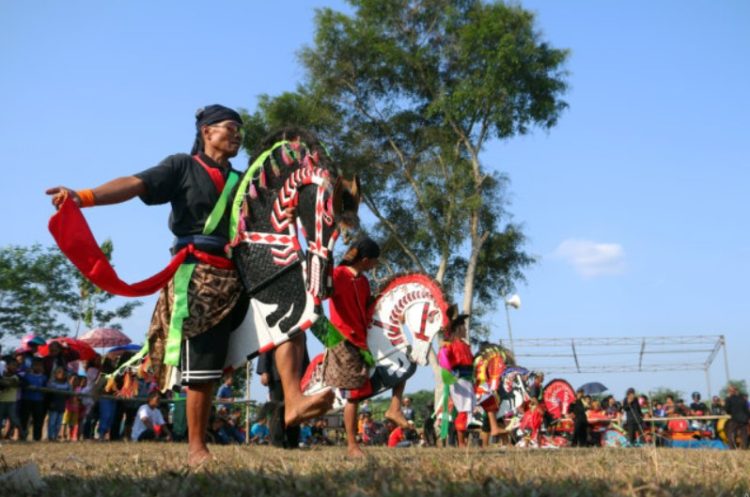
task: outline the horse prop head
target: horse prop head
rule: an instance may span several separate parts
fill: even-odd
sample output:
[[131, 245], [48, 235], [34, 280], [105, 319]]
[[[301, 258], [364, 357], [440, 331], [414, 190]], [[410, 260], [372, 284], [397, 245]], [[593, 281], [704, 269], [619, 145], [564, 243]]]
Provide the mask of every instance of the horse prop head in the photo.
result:
[[413, 374], [416, 364], [426, 365], [430, 345], [436, 334], [449, 325], [448, 304], [438, 283], [427, 275], [415, 273], [397, 276], [385, 283], [374, 301], [373, 316], [368, 329], [368, 347], [375, 359], [377, 374], [387, 386], [394, 386]]
[[314, 134], [302, 129], [284, 129], [268, 137], [240, 183], [234, 198], [231, 222], [232, 256], [245, 289], [251, 300], [253, 316], [240, 326], [252, 337], [239, 345], [242, 338], [233, 339], [239, 350], [233, 357], [248, 352], [251, 357], [257, 352], [248, 350], [259, 347], [261, 353], [287, 340], [289, 336], [307, 328], [322, 314], [321, 301], [331, 294], [332, 288], [333, 248], [340, 233], [358, 228], [359, 185], [356, 178], [349, 180], [344, 179]]

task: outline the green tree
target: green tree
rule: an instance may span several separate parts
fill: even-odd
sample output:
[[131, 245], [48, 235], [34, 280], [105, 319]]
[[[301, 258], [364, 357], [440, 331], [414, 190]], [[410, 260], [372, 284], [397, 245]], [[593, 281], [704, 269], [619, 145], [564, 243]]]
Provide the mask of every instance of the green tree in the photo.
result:
[[741, 395], [747, 395], [748, 393], [747, 383], [746, 380], [729, 380], [727, 387], [725, 385], [720, 391], [720, 397], [725, 399], [728, 395], [728, 385], [730, 385], [733, 385], [738, 390]]
[[308, 76], [296, 92], [275, 97], [261, 96], [257, 111], [248, 118], [246, 141], [248, 148], [270, 129], [282, 125], [301, 125], [315, 130], [331, 147], [333, 155], [348, 169], [362, 176], [365, 194], [364, 202], [379, 221], [372, 228], [383, 242], [384, 257], [391, 271], [418, 270], [433, 274], [449, 291], [463, 293], [463, 308], [476, 314], [493, 306], [499, 296], [509, 293], [534, 259], [522, 250], [525, 240], [522, 229], [507, 212], [507, 178], [479, 158], [489, 140], [510, 138], [527, 132], [533, 127], [552, 128], [566, 105], [560, 98], [566, 88], [563, 66], [568, 52], [550, 47], [535, 29], [533, 15], [519, 7], [478, 1], [352, 0], [353, 16], [322, 8], [317, 13], [314, 45], [300, 52]]
[[[0, 248], [0, 339], [9, 336], [17, 337], [30, 332], [45, 337], [67, 335], [77, 330], [82, 323], [89, 327], [94, 325], [120, 327], [114, 320], [128, 318], [136, 306], [140, 305], [140, 301], [130, 301], [114, 309], [107, 305], [114, 296], [96, 288], [83, 278], [77, 270], [56, 247], [45, 248], [37, 244], [29, 247], [9, 246]], [[112, 243], [108, 241], [101, 246], [110, 257], [112, 250]]]

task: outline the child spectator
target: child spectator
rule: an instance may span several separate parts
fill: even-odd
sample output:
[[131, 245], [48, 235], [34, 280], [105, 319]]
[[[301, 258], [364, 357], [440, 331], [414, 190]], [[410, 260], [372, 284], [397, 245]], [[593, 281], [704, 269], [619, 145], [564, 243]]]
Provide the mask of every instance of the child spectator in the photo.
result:
[[[78, 439], [78, 429], [82, 407], [81, 400], [79, 396], [69, 396], [66, 400], [62, 419], [63, 431], [63, 435], [64, 439], [71, 441]], [[81, 378], [76, 375], [71, 375], [69, 382], [71, 389], [74, 393], [80, 392]]]
[[16, 360], [11, 358], [6, 361], [5, 370], [0, 378], [0, 437], [2, 437], [2, 428], [7, 419], [9, 423], [9, 428], [4, 438], [12, 439], [15, 431], [19, 431], [20, 426], [20, 422], [17, 415], [17, 401], [19, 389], [21, 382], [17, 374], [18, 364]]
[[74, 398], [64, 394], [71, 391], [71, 385], [68, 380], [66, 370], [59, 366], [54, 370], [52, 380], [47, 384], [48, 388], [62, 392], [49, 394], [48, 427], [48, 440], [53, 441], [58, 440], [64, 412], [66, 411], [66, 407], [68, 400]]
[[265, 415], [261, 415], [253, 425], [252, 425], [250, 433], [250, 443], [262, 445], [269, 444], [269, 436], [270, 434], [269, 429], [266, 423], [266, 419]]
[[28, 423], [30, 418], [33, 426], [33, 440], [40, 441], [42, 437], [42, 433], [46, 411], [44, 397], [44, 393], [40, 391], [32, 390], [32, 388], [41, 388], [46, 386], [47, 380], [42, 359], [38, 358], [33, 358], [32, 363], [31, 370], [26, 372], [21, 378], [22, 390], [22, 394], [20, 414], [21, 432], [21, 438], [25, 440], [28, 434]]

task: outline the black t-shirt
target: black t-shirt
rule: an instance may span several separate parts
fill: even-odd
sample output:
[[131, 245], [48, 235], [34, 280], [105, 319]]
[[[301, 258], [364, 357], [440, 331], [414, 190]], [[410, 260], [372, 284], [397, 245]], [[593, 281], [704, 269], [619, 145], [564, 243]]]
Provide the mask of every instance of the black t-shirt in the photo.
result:
[[[188, 154], [176, 154], [168, 157], [156, 166], [134, 175], [145, 183], [146, 193], [139, 197], [146, 205], [155, 205], [170, 202], [172, 207], [169, 219], [169, 228], [176, 237], [202, 234], [205, 223], [220, 197], [220, 193], [201, 164]], [[231, 209], [227, 208], [213, 235], [228, 237], [229, 221]], [[201, 152], [200, 156], [207, 166], [220, 170], [226, 181], [230, 168], [224, 168]]]

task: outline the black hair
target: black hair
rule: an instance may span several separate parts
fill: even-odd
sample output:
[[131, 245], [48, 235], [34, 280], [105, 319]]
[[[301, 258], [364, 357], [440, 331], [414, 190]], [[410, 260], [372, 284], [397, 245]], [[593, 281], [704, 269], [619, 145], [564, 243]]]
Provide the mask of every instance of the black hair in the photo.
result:
[[375, 259], [379, 258], [380, 254], [380, 248], [378, 244], [370, 238], [365, 236], [357, 240], [352, 244], [344, 255], [340, 264], [346, 266], [351, 266], [364, 258]]

